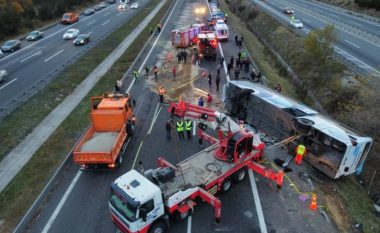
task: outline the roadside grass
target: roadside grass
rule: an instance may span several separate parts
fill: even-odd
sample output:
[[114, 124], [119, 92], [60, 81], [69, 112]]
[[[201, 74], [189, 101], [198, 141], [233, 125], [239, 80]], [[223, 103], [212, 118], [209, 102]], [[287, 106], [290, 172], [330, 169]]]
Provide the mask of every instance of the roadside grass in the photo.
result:
[[[89, 100], [91, 96], [101, 95], [112, 90], [115, 80], [123, 75], [128, 66], [130, 66], [144, 44], [150, 36], [149, 25], [136, 39], [127, 50], [66, 119], [58, 128], [55, 132], [36, 153], [29, 162], [0, 195], [0, 232], [11, 232], [21, 218], [26, 212], [34, 200], [44, 187], [52, 175], [76, 142], [82, 134], [89, 123]], [[29, 132], [48, 114], [50, 110], [59, 104], [68, 93], [81, 81], [139, 24], [161, 0], [153, 0], [144, 10], [130, 21], [110, 35], [107, 39], [91, 50], [86, 56], [81, 59], [55, 81], [23, 107], [17, 110], [18, 115], [14, 115], [13, 119], [17, 117], [20, 121], [14, 120], [13, 122], [20, 128], [20, 124], [26, 124], [24, 118], [38, 118], [28, 120], [35, 125], [29, 128]], [[168, 1], [153, 19], [152, 22], [159, 22], [169, 7], [172, 1]], [[61, 85], [63, 85], [62, 95], [60, 100], [55, 100], [56, 92], [62, 89]], [[44, 111], [33, 109], [33, 106], [44, 106], [48, 105]], [[29, 111], [33, 112], [28, 115], [22, 115]], [[13, 130], [9, 125], [7, 130]], [[11, 118], [7, 118], [8, 123]]]
[[282, 91], [286, 94], [295, 98], [297, 95], [294, 85], [292, 85], [290, 78], [285, 76], [277, 64], [277, 62], [273, 56], [257, 38], [247, 27], [245, 24], [241, 23], [241, 19], [229, 10], [227, 5], [226, 5], [225, 1], [219, 1], [219, 3], [224, 12], [227, 12], [229, 17], [228, 18], [231, 23], [238, 34], [244, 36], [244, 43], [248, 51], [251, 55], [254, 61], [257, 65], [259, 69], [269, 82], [269, 87], [273, 88], [279, 83], [282, 87]]

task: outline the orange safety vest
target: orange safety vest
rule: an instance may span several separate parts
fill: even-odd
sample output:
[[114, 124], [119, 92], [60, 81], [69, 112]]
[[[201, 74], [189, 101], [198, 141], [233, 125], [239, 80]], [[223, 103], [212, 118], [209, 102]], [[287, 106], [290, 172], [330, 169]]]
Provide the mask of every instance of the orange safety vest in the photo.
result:
[[304, 145], [300, 144], [299, 146], [298, 144], [296, 151], [297, 155], [302, 155], [303, 156], [304, 155], [306, 151], [306, 147]]

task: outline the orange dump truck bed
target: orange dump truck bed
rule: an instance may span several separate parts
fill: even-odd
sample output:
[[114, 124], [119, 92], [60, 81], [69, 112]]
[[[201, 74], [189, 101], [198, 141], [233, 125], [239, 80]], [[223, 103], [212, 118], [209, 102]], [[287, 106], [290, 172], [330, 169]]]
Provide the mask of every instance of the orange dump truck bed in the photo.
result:
[[121, 95], [106, 95], [103, 97], [93, 97], [91, 100], [92, 104], [91, 115], [91, 124], [90, 126], [81, 140], [75, 148], [73, 153], [74, 157], [74, 162], [85, 168], [94, 167], [105, 167], [112, 168], [118, 166], [122, 161], [122, 157], [126, 146], [126, 142], [129, 136], [128, 133], [128, 127], [130, 130], [133, 116], [133, 111], [131, 102], [129, 97]]

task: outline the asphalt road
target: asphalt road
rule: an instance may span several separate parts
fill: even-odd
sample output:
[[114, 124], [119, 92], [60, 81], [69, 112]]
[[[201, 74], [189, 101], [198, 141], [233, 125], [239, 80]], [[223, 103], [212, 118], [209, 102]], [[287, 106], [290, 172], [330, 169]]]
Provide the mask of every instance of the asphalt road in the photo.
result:
[[[44, 38], [34, 42], [23, 40], [21, 49], [13, 53], [5, 53], [3, 58], [0, 59], [0, 69], [7, 69], [8, 75], [6, 81], [0, 84], [0, 109], [23, 93], [31, 91], [31, 87], [43, 79], [47, 79], [71, 64], [71, 62], [84, 55], [91, 48], [117, 28], [140, 12], [150, 0], [141, 0], [139, 9], [129, 9], [122, 11], [117, 10], [118, 4], [107, 5], [108, 7], [90, 16], [81, 15], [79, 20], [76, 24], [66, 25], [58, 24], [44, 31]], [[80, 29], [80, 33], [90, 33], [90, 43], [83, 46], [74, 46], [71, 40], [63, 40], [62, 35], [70, 28]]]
[[[213, 80], [211, 90], [208, 86], [206, 78], [199, 78], [202, 72], [212, 72], [215, 77], [217, 63], [212, 61], [206, 61], [198, 67], [189, 63], [177, 65], [175, 60], [166, 64], [166, 59], [170, 53], [175, 55], [177, 51], [171, 47], [170, 30], [187, 26], [194, 22], [193, 10], [196, 2], [188, 0], [178, 0], [168, 19], [160, 36], [155, 38], [147, 48], [152, 50], [143, 52], [144, 57], [138, 59], [138, 68], [146, 58], [146, 63], [150, 66], [157, 64], [160, 69], [158, 81], [153, 80], [152, 73], [148, 79], [141, 77], [133, 85], [129, 92], [137, 101], [135, 112], [137, 120], [135, 132], [129, 143], [125, 154], [124, 164], [117, 170], [105, 172], [83, 172], [78, 170], [78, 166], [71, 162], [67, 166], [64, 173], [28, 228], [28, 232], [74, 232], [78, 233], [91, 232], [119, 232], [112, 223], [108, 207], [108, 200], [110, 192], [110, 183], [115, 179], [142, 161], [145, 169], [156, 167], [156, 160], [159, 156], [163, 156], [171, 162], [176, 163], [194, 154], [200, 150], [197, 139], [185, 140], [179, 140], [174, 131], [170, 141], [166, 140], [165, 122], [169, 117], [167, 110], [168, 105], [162, 105], [158, 103], [159, 99], [156, 93], [159, 86], [165, 86], [169, 98], [174, 99], [181, 97], [187, 101], [195, 103], [200, 94], [211, 93], [214, 98], [212, 107], [221, 105], [222, 86], [228, 79], [222, 70], [220, 89], [217, 93]], [[245, 233], [268, 232], [318, 232], [322, 233], [337, 232], [331, 224], [326, 224], [320, 214], [311, 213], [303, 215], [305, 208], [300, 204], [287, 205], [288, 197], [294, 195], [277, 191], [269, 185], [267, 180], [256, 176], [253, 180], [248, 178], [238, 185], [234, 185], [230, 191], [218, 197], [222, 200], [222, 224], [217, 226], [213, 225], [213, 209], [205, 203], [199, 202], [191, 219], [181, 223], [173, 223], [168, 233], [189, 232], [240, 232]], [[251, 184], [256, 180], [263, 205], [264, 216], [268, 231], [261, 230]], [[239, 50], [231, 39], [220, 46], [226, 59], [237, 54]], [[173, 80], [170, 69], [175, 63], [178, 67], [177, 78]], [[126, 88], [133, 82], [130, 77], [125, 84]], [[283, 191], [289, 191], [289, 185], [285, 183]], [[289, 222], [294, 222], [295, 226], [289, 226]], [[295, 209], [301, 206], [301, 210]]]
[[335, 25], [337, 34], [337, 41], [334, 45], [334, 48], [337, 53], [348, 61], [358, 66], [369, 73], [378, 76], [380, 75], [380, 57], [377, 55], [380, 54], [380, 39], [379, 35], [380, 31], [380, 24], [369, 21], [337, 10], [333, 8], [328, 8], [325, 6], [314, 2], [304, 1], [285, 0], [283, 1], [275, 0], [262, 2], [264, 1], [253, 0], [258, 6], [265, 10], [270, 14], [274, 15], [288, 25], [289, 17], [282, 12], [285, 7], [289, 7], [294, 10], [296, 18], [301, 20], [304, 25], [303, 31], [306, 33], [316, 29], [322, 29], [328, 25], [331, 24]]

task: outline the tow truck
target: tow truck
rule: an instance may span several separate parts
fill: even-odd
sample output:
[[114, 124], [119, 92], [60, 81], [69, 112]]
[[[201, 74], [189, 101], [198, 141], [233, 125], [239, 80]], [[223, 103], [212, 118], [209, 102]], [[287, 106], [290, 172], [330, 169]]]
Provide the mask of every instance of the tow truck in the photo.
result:
[[[164, 232], [170, 225], [171, 220], [183, 221], [191, 214], [197, 201], [201, 199], [214, 207], [215, 222], [219, 223], [221, 219], [221, 201], [213, 195], [219, 192], [223, 193], [229, 190], [233, 182], [238, 183], [244, 180], [249, 169], [254, 171], [276, 183], [278, 188], [281, 188], [283, 181], [283, 172], [280, 170], [276, 172], [261, 165], [257, 161], [262, 159], [265, 145], [257, 134], [242, 128], [230, 118], [224, 114], [214, 110], [190, 104], [182, 101], [178, 103], [171, 103], [168, 111], [173, 115], [181, 118], [185, 117], [193, 120], [198, 126], [198, 137], [202, 140], [206, 140], [213, 145], [186, 159], [175, 165], [161, 157], [158, 160], [158, 167], [140, 173], [135, 170], [131, 170], [115, 180], [111, 185], [111, 193], [109, 205], [113, 223], [123, 232], [134, 233], [147, 233]], [[217, 139], [206, 133], [208, 126], [217, 131]]]

